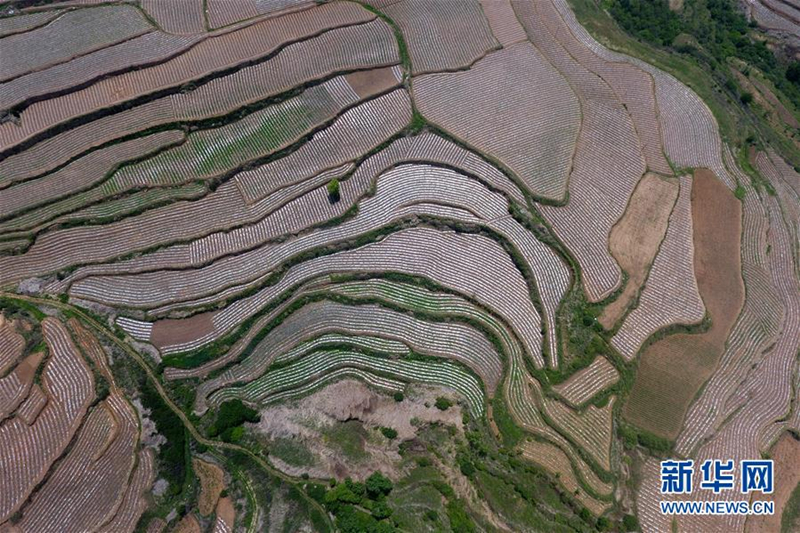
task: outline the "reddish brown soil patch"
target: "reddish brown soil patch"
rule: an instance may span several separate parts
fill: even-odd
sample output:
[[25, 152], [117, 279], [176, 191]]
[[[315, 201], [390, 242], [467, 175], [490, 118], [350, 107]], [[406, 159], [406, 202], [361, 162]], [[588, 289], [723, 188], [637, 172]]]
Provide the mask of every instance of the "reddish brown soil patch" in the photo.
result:
[[195, 340], [213, 332], [214, 328], [212, 321], [215, 312], [207, 312], [198, 314], [186, 319], [166, 319], [155, 322], [151, 334], [151, 343], [160, 349], [166, 346], [185, 343]]
[[[771, 450], [774, 463], [774, 493], [770, 495], [761, 495], [757, 492], [753, 500], [775, 501], [775, 513], [771, 515], [762, 515], [749, 517], [745, 525], [745, 532], [776, 532], [781, 531], [781, 517], [793, 490], [799, 485], [800, 479], [800, 440], [786, 432], [777, 442]], [[795, 528], [790, 531], [797, 531]]]
[[233, 528], [235, 517], [235, 511], [231, 498], [225, 497], [219, 499], [216, 509], [216, 517], [229, 526], [230, 530], [233, 530]]
[[362, 99], [382, 92], [399, 84], [394, 75], [391, 71], [391, 67], [354, 72], [345, 76], [347, 81], [358, 95]]
[[645, 174], [634, 191], [624, 214], [612, 229], [609, 239], [609, 247], [612, 255], [629, 277], [626, 285], [619, 297], [605, 308], [598, 320], [606, 329], [611, 329], [623, 315], [642, 286], [667, 229], [669, 217], [677, 197], [679, 188], [677, 182], [667, 181], [653, 174]]
[[694, 267], [699, 291], [712, 321], [710, 329], [702, 334], [679, 334], [668, 337], [649, 346], [642, 355], [635, 383], [623, 411], [625, 418], [640, 427], [667, 438], [676, 438], [688, 407], [698, 391], [716, 368], [730, 330], [743, 304], [744, 288], [741, 276], [740, 248], [741, 226], [741, 204], [725, 186], [710, 171], [701, 169], [695, 172], [691, 198], [695, 248]]
[[37, 352], [28, 356], [18, 365], [16, 370], [18, 374], [17, 375], [21, 382], [27, 382], [32, 381], [36, 371], [44, 356], [44, 352]]

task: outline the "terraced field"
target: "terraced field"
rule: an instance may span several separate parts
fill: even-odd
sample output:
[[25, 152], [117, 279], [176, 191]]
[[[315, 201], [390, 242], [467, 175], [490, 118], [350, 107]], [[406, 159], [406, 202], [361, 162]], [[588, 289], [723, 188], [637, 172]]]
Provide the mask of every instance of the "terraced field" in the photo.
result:
[[[602, 45], [579, 24], [567, 0], [393, 0], [312, 2], [293, 0], [92, 0], [60, 3], [18, 2], [0, 13], [0, 531], [393, 531], [401, 528], [466, 531], [628, 531], [633, 514], [646, 532], [669, 530], [672, 524], [657, 510], [659, 458], [757, 458], [800, 428], [797, 351], [800, 344], [800, 177], [778, 150], [759, 139], [746, 149], [723, 142], [715, 117], [697, 94], [668, 73]], [[679, 517], [673, 522], [680, 531], [742, 531], [745, 517]], [[774, 16], [781, 2], [753, 2], [755, 18]]]

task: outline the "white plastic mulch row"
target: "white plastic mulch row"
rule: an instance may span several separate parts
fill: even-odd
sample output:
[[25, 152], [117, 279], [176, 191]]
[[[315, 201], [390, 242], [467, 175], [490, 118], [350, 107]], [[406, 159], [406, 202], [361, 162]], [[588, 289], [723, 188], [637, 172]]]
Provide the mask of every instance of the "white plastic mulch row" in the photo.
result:
[[466, 398], [472, 412], [477, 416], [481, 416], [484, 409], [484, 394], [479, 380], [456, 365], [450, 363], [402, 359], [393, 360], [342, 350], [332, 350], [313, 353], [288, 366], [269, 372], [258, 379], [246, 385], [226, 388], [211, 396], [210, 401], [214, 406], [236, 397], [252, 402], [269, 402], [271, 395], [313, 381], [331, 371], [341, 368], [358, 368], [368, 371], [388, 374], [395, 379], [433, 385], [445, 386], [454, 390]]
[[93, 186], [121, 163], [129, 159], [137, 158], [170, 145], [181, 142], [185, 137], [181, 130], [170, 130], [114, 145], [94, 152], [42, 178], [13, 185], [3, 190], [0, 196], [0, 212], [5, 218], [18, 211], [31, 209], [39, 204], [54, 202], [44, 208], [14, 217], [0, 224], [0, 231], [4, 232], [29, 228], [85, 203], [89, 203], [103, 197], [95, 193], [100, 190], [94, 189], [85, 193], [80, 192]]
[[429, 72], [457, 69], [467, 67], [488, 51], [498, 47], [477, 0], [406, 0], [379, 8], [398, 25], [407, 43], [414, 75]]
[[141, 12], [132, 6], [101, 6], [94, 8], [70, 11], [41, 27], [25, 33], [10, 36], [0, 40], [0, 54], [3, 58], [0, 68], [0, 80], [6, 80], [28, 72], [66, 61], [73, 57], [82, 55], [153, 30], [153, 28]]
[[153, 452], [148, 448], [143, 448], [138, 454], [138, 461], [122, 500], [112, 520], [101, 527], [97, 532], [102, 533], [118, 533], [130, 528], [132, 524], [136, 524], [147, 506], [146, 496], [155, 480], [155, 473]]
[[[15, 368], [4, 377], [0, 378], [0, 422], [8, 417], [26, 398], [33, 383], [34, 375], [30, 372], [30, 368], [24, 368], [21, 361]], [[37, 355], [32, 355], [24, 360], [35, 359]]]
[[[500, 172], [479, 157], [438, 136], [425, 134], [416, 137], [400, 139], [362, 164], [351, 179], [341, 187], [341, 201], [330, 206], [324, 187], [290, 203], [267, 218], [262, 217], [310, 186], [321, 187], [329, 180], [346, 172], [352, 167], [346, 166], [324, 172], [301, 184], [285, 188], [244, 210], [233, 184], [227, 183], [201, 201], [178, 205], [186, 209], [183, 222], [202, 216], [206, 223], [217, 220], [226, 224], [262, 219], [258, 223], [232, 231], [216, 233], [187, 244], [174, 245], [150, 254], [112, 264], [89, 265], [78, 269], [62, 281], [55, 282], [47, 289], [57, 293], [64, 290], [74, 281], [92, 275], [141, 272], [203, 264], [230, 252], [242, 253], [259, 245], [272, 236], [312, 223], [341, 215], [370, 188], [381, 170], [403, 161], [429, 161], [463, 169], [492, 188], [500, 190], [524, 206], [525, 200], [518, 188]], [[238, 271], [245, 272], [255, 264], [247, 262], [248, 267]], [[91, 295], [91, 299], [100, 297], [100, 293]]]
[[[40, 238], [25, 255], [0, 259], [0, 280], [6, 281], [19, 276], [29, 277], [42, 268], [48, 271], [71, 264], [101, 262], [121, 255], [175, 241], [185, 241], [240, 224], [261, 218], [265, 210], [258, 206], [251, 208], [244, 205], [235, 186], [231, 183], [227, 188], [220, 187], [215, 193], [195, 202], [182, 202], [147, 211], [141, 215], [101, 226], [72, 228], [52, 232]], [[401, 91], [400, 95], [391, 93], [374, 101], [380, 110], [380, 104], [389, 105], [399, 98], [407, 100]], [[330, 203], [317, 197], [312, 205], [322, 206]], [[295, 225], [306, 226], [302, 221], [294, 220]], [[341, 201], [333, 207], [341, 209]]]
[[392, 356], [404, 356], [410, 353], [408, 346], [402, 342], [386, 338], [360, 333], [356, 335], [347, 332], [347, 334], [333, 333], [324, 334], [310, 340], [302, 342], [291, 349], [277, 355], [274, 362], [282, 362], [289, 361], [326, 346], [346, 344], [356, 348], [379, 351]]
[[[777, 201], [767, 196], [762, 202], [749, 180], [738, 168], [731, 152], [726, 146], [724, 153], [726, 163], [745, 191], [743, 228], [742, 273], [747, 290], [747, 297], [716, 371], [689, 410], [681, 433], [676, 441], [676, 450], [683, 455], [691, 454], [697, 461], [715, 457], [720, 453], [737, 460], [759, 456], [791, 422], [785, 418], [792, 396], [791, 370], [800, 340], [800, 289], [795, 278], [789, 233]], [[743, 524], [740, 518], [733, 517], [725, 521], [710, 521], [699, 518], [681, 520], [681, 528], [714, 531], [741, 529]], [[658, 494], [639, 495], [643, 505], [657, 506]], [[655, 524], [658, 517], [649, 517], [650, 522]]]
[[601, 493], [608, 494], [612, 487], [599, 479], [566, 439], [545, 423], [539, 411], [539, 400], [532, 395], [530, 376], [523, 368], [524, 350], [516, 338], [510, 335], [507, 325], [501, 323], [492, 316], [456, 295], [434, 292], [418, 286], [381, 279], [349, 282], [335, 286], [331, 290], [353, 297], [376, 298], [396, 303], [412, 309], [418, 309], [434, 313], [465, 317], [472, 321], [477, 321], [494, 334], [501, 344], [508, 358], [508, 370], [505, 383], [505, 391], [511, 413], [515, 420], [527, 430], [556, 443], [576, 464], [581, 477]]
[[366, 24], [333, 29], [318, 36], [289, 45], [268, 61], [243, 68], [230, 75], [215, 79], [193, 91], [168, 97], [173, 103], [175, 118], [186, 120], [223, 114], [244, 105], [284, 91], [307, 82], [347, 70], [386, 66], [399, 62], [396, 42], [390, 27], [380, 19]]
[[589, 366], [575, 373], [562, 383], [552, 388], [570, 404], [574, 406], [580, 406], [603, 390], [617, 382], [619, 374], [615, 367], [603, 356], [597, 356]]
[[[325, 30], [368, 21], [376, 17], [353, 3], [336, 3], [254, 24], [238, 30], [210, 37], [169, 61], [102, 80], [83, 89], [34, 104], [22, 113], [21, 127], [9, 122], [0, 126], [0, 138], [12, 140], [29, 134], [25, 124], [57, 123], [77, 117], [96, 109], [110, 106], [141, 95], [184, 84], [213, 72], [224, 70], [237, 64], [265, 56], [275, 51], [289, 41], [307, 39]], [[133, 108], [87, 124], [39, 143], [32, 148], [0, 162], [0, 175], [36, 175], [98, 144], [174, 118], [173, 100], [162, 98], [140, 107]], [[320, 61], [324, 73], [324, 61]], [[37, 118], [28, 119], [27, 114]]]
[[611, 61], [628, 62], [651, 74], [655, 82], [656, 98], [659, 109], [659, 117], [665, 152], [671, 161], [680, 168], [691, 167], [708, 167], [723, 180], [727, 180], [727, 173], [722, 162], [721, 145], [717, 124], [710, 110], [695, 93], [672, 76], [641, 60], [612, 51], [597, 42], [577, 20], [565, 0], [548, 0], [554, 5], [575, 37], [599, 56]]
[[[566, 206], [558, 207], [543, 205], [539, 208], [557, 235], [575, 257], [581, 268], [585, 292], [591, 301], [598, 301], [609, 295], [621, 283], [621, 271], [608, 249], [608, 237], [611, 229], [626, 209], [629, 197], [645, 169], [639, 140], [630, 116], [610, 86], [580, 63], [559, 43], [558, 34], [553, 36], [540, 13], [544, 3], [532, 2], [516, 2], [512, 5], [534, 44], [570, 83], [581, 102], [582, 122], [569, 181], [569, 200]], [[596, 205], [604, 205], [602, 210], [597, 210]]]
[[190, 134], [186, 143], [137, 164], [120, 169], [105, 185], [109, 194], [137, 186], [168, 185], [211, 177], [233, 169], [249, 160], [266, 155], [289, 145], [311, 130], [330, 120], [340, 112], [358, 101], [358, 97], [342, 76], [308, 89], [296, 97], [253, 113], [231, 124]]
[[65, 327], [54, 318], [47, 318], [42, 323], [43, 332], [51, 354], [42, 374], [43, 385], [50, 399], [31, 426], [16, 417], [10, 419], [0, 427], [0, 520], [5, 521], [24, 503], [30, 493], [45, 476], [53, 461], [61, 455], [79, 426], [89, 404], [94, 396], [93, 380], [89, 369], [74, 345]]
[[135, 453], [139, 438], [139, 422], [136, 413], [126, 399], [113, 392], [104, 402], [93, 409], [77, 436], [74, 445], [69, 452], [56, 466], [43, 486], [38, 489], [29, 502], [20, 524], [21, 529], [45, 533], [65, 531], [83, 531], [94, 530], [113, 516], [118, 500], [123, 497], [136, 455]]
[[[291, 231], [299, 220], [308, 225], [319, 218], [311, 218], [310, 213], [322, 212], [328, 219], [340, 215], [364, 194], [383, 170], [404, 161], [432, 162], [462, 169], [494, 189], [500, 190], [513, 200], [524, 206], [525, 200], [519, 188], [495, 168], [476, 155], [434, 134], [425, 134], [414, 137], [398, 139], [384, 150], [366, 160], [347, 183], [342, 183], [341, 200], [331, 207], [325, 198], [326, 190], [314, 191], [306, 197], [298, 199], [274, 214], [271, 220], [263, 219], [255, 225], [228, 232], [220, 232], [187, 244], [175, 245], [151, 254], [117, 263], [83, 266], [61, 282], [53, 283], [52, 291], [62, 291], [74, 281], [92, 275], [141, 272], [171, 268], [184, 268], [209, 262], [231, 251], [241, 253], [260, 245], [277, 229], [284, 228]], [[247, 212], [251, 220], [272, 212], [276, 206], [293, 198], [297, 190], [303, 191], [308, 186], [320, 187], [332, 178], [340, 176], [353, 168], [347, 165], [320, 174], [296, 187], [286, 187], [250, 207]], [[234, 191], [229, 184], [224, 184], [205, 201], [197, 202], [192, 208], [201, 209], [206, 220], [222, 213], [229, 222], [235, 219], [237, 202]], [[237, 272], [246, 272], [247, 268], [237, 266]], [[171, 307], [165, 305], [164, 312]]]
[[[297, 253], [358, 235], [377, 228], [405, 215], [418, 212], [422, 209], [412, 205], [426, 200], [452, 204], [463, 203], [484, 214], [487, 221], [507, 214], [507, 204], [501, 196], [488, 191], [480, 183], [449, 170], [425, 166], [403, 166], [388, 172], [379, 179], [377, 194], [360, 202], [358, 216], [335, 226], [315, 231], [287, 241], [268, 245], [218, 261], [204, 268], [181, 272], [151, 272], [135, 276], [91, 277], [73, 284], [70, 292], [101, 301], [129, 306], [154, 306], [201, 296], [219, 291], [223, 287], [254, 280]], [[261, 240], [292, 230], [292, 224], [304, 221], [294, 202], [257, 225], [219, 235], [220, 239], [231, 240], [246, 229], [251, 231], [249, 241], [258, 244]], [[194, 258], [212, 258], [214, 254], [202, 254], [196, 249], [206, 241], [216, 241], [216, 234], [191, 245], [193, 264], [201, 263]], [[323, 188], [316, 196], [316, 203], [310, 203], [305, 208], [306, 216], [313, 205], [328, 207], [327, 192]], [[355, 176], [342, 184], [343, 196], [351, 193], [350, 183], [362, 178]], [[542, 256], [550, 250], [540, 244]], [[262, 226], [269, 230], [259, 235], [258, 230]], [[470, 222], [480, 220], [470, 215]], [[246, 249], [227, 247], [232, 251]], [[226, 248], [218, 245], [213, 249]], [[122, 274], [128, 270], [118, 269]]]
[[399, 392], [403, 390], [406, 384], [401, 381], [384, 377], [356, 368], [345, 367], [333, 371], [315, 379], [302, 386], [271, 395], [264, 403], [272, 403], [302, 396], [329, 383], [343, 379], [352, 378], [359, 379], [365, 382], [371, 386], [389, 392]]
[[578, 40], [568, 28], [556, 7], [549, 1], [535, 3], [537, 12], [552, 35], [567, 52], [583, 67], [599, 76], [613, 91], [615, 96], [622, 104], [632, 120], [641, 145], [641, 149], [649, 170], [669, 174], [673, 173], [665, 157], [659, 121], [659, 114], [652, 75], [631, 63], [602, 57]]
[[251, 18], [294, 7], [311, 4], [308, 0], [207, 0], [203, 3], [207, 12], [210, 27], [215, 28], [228, 25]]
[[[333, 240], [325, 234], [329, 233], [340, 239], [349, 236], [354, 236], [379, 226], [397, 217], [391, 205], [412, 201], [414, 192], [421, 194], [421, 199], [429, 198], [432, 193], [454, 195], [454, 202], [463, 202], [469, 199], [474, 205], [473, 209], [481, 209], [481, 203], [474, 203], [483, 196], [491, 202], [491, 195], [487, 195], [488, 191], [481, 192], [478, 182], [464, 178], [453, 172], [433, 168], [430, 173], [423, 172], [414, 179], [415, 187], [410, 189], [405, 185], [407, 181], [402, 166], [398, 169], [387, 173], [386, 187], [379, 190], [378, 194], [364, 202], [357, 217], [336, 227], [318, 231], [295, 240], [280, 244], [268, 249], [270, 256], [261, 256], [260, 261], [267, 261], [271, 258], [291, 257], [289, 253], [276, 254], [276, 250], [282, 249], [301, 251], [313, 246], [301, 243], [308, 240], [318, 246]], [[118, 294], [120, 290], [140, 300], [149, 293], [161, 299], [164, 293], [155, 294], [152, 289], [158, 288], [168, 292], [179, 287], [166, 279], [167, 272], [156, 273], [134, 277], [126, 276], [124, 285], [120, 285], [118, 289], [111, 289], [109, 284], [114, 278], [88, 278], [85, 283], [79, 282], [73, 286], [73, 294], [80, 294], [84, 296], [97, 297], [81, 287], [89, 287], [101, 281], [106, 288], [102, 291], [108, 294]], [[565, 275], [562, 279], [568, 283], [568, 273], [565, 268], [554, 255], [550, 256], [553, 252], [531, 237], [530, 252], [537, 255], [529, 256], [534, 263], [533, 268], [536, 273], [541, 267], [543, 275], [547, 275], [541, 285], [545, 293], [554, 296], [547, 301], [552, 302], [551, 311], [556, 307], [561, 296], [548, 291], [563, 291], [566, 285], [559, 282], [551, 284], [553, 274], [547, 274], [554, 268], [557, 275]], [[241, 304], [234, 303], [215, 319], [215, 323], [234, 324], [227, 319], [220, 318], [224, 315], [234, 316], [231, 310]], [[240, 268], [253, 268], [246, 265], [256, 265], [256, 273], [265, 271], [266, 264], [255, 262], [253, 254]], [[184, 273], [181, 281], [175, 278], [174, 282], [184, 285], [182, 291], [190, 293], [196, 292], [185, 285], [193, 279]], [[532, 308], [525, 285], [526, 307], [531, 309], [531, 318], [535, 319], [537, 313]], [[197, 275], [196, 283], [208, 284], [209, 275]], [[407, 209], [408, 213], [420, 212], [419, 206], [414, 206]], [[528, 331], [531, 336], [535, 330], [535, 337], [540, 338], [537, 322], [534, 330]], [[502, 204], [497, 204], [497, 215], [504, 215]], [[230, 268], [224, 269], [226, 262], [220, 262], [221, 272], [231, 272]], [[241, 261], [233, 256], [227, 263], [233, 264]], [[431, 183], [432, 189], [426, 190], [425, 183]], [[503, 253], [506, 262], [510, 263], [510, 258]], [[302, 269], [304, 265], [299, 265], [293, 269]], [[215, 264], [208, 268], [219, 269]], [[449, 182], [449, 187], [440, 186]], [[548, 261], [552, 261], [552, 265], [548, 267]], [[521, 275], [514, 269], [517, 277]], [[526, 339], [526, 343], [533, 342]], [[136, 282], [141, 279], [141, 284]], [[418, 167], [422, 169], [430, 167]]]
[[238, 174], [235, 179], [246, 203], [252, 204], [284, 187], [303, 181], [326, 169], [346, 163], [380, 145], [407, 125], [411, 118], [410, 102], [405, 91], [397, 90], [381, 98], [367, 102], [345, 113], [328, 128], [320, 132], [311, 140], [295, 152], [283, 158], [249, 171]]
[[38, 384], [34, 384], [31, 388], [28, 396], [15, 412], [14, 416], [20, 420], [25, 424], [29, 426], [33, 423], [48, 401], [48, 397], [42, 390]]
[[[489, 341], [479, 333], [462, 324], [426, 322], [405, 314], [375, 305], [364, 305], [350, 306], [328, 301], [323, 301], [308, 305], [294, 313], [268, 334], [242, 362], [228, 369], [218, 376], [201, 384], [197, 389], [196, 404], [202, 404], [205, 397], [215, 390], [234, 383], [252, 381], [262, 374], [273, 361], [285, 361], [291, 357], [290, 350], [307, 340], [328, 332], [339, 332], [351, 335], [376, 335], [385, 339], [398, 341], [425, 355], [455, 359], [469, 366], [482, 378], [490, 393], [494, 390], [502, 374], [501, 360]], [[302, 346], [304, 352], [309, 347]]]
[[26, 344], [25, 338], [19, 333], [14, 328], [6, 318], [0, 315], [0, 374], [4, 374], [7, 369], [13, 364], [22, 353]]
[[553, 474], [557, 474], [559, 483], [580, 502], [595, 514], [600, 516], [612, 503], [595, 499], [582, 490], [576, 478], [577, 475], [573, 468], [569, 458], [560, 448], [548, 442], [531, 440], [522, 444], [520, 448], [522, 457], [539, 465]]
[[[143, 35], [51, 67], [30, 73], [0, 84], [0, 109], [7, 109], [27, 100], [50, 93], [65, 90], [78, 84], [85, 83], [120, 69], [164, 60], [169, 57], [180, 53], [201, 40], [200, 36], [190, 37], [171, 35], [160, 32], [151, 32]], [[26, 120], [34, 120], [37, 124], [25, 125], [24, 131], [28, 134], [54, 123], [59, 116], [46, 117], [38, 113], [26, 114]]]
[[325, 284], [325, 278], [313, 279], [302, 285], [288, 298], [255, 321], [249, 329], [241, 334], [231, 348], [222, 355], [197, 367], [185, 368], [168, 367], [164, 371], [164, 377], [168, 380], [195, 378], [202, 378], [212, 371], [222, 368], [235, 361], [249, 347], [251, 343], [261, 331], [286, 310], [290, 308], [295, 302], [311, 293], [321, 285]]
[[415, 78], [413, 86], [415, 101], [426, 118], [483, 152], [497, 159], [515, 173], [533, 195], [553, 199], [562, 199], [565, 193], [581, 117], [580, 105], [570, 85], [535, 47], [526, 42], [490, 54], [477, 62], [468, 71], [427, 75]]
[[482, 9], [494, 36], [497, 40], [504, 48], [518, 42], [527, 40], [527, 35], [517, 19], [509, 0], [480, 0]]
[[614, 399], [610, 400], [604, 407], [600, 408], [590, 405], [579, 412], [558, 400], [543, 396], [540, 385], [533, 379], [530, 384], [535, 390], [535, 395], [540, 401], [539, 405], [548, 416], [554, 425], [570, 436], [577, 446], [581, 448], [605, 470], [611, 470], [611, 445], [613, 433], [613, 409]]
[[50, 11], [44, 11], [27, 14], [20, 14], [13, 16], [5, 17], [0, 20], [0, 37], [5, 37], [12, 34], [28, 31], [43, 25], [63, 14], [63, 10], [54, 10]]
[[141, 0], [141, 8], [150, 15], [161, 29], [170, 34], [184, 35], [201, 33], [205, 31], [205, 21], [204, 10], [205, 2], [201, 0], [172, 0], [172, 2], [166, 3], [160, 0]]
[[[534, 362], [543, 367], [538, 315], [529, 298], [527, 285], [505, 252], [493, 240], [476, 235], [462, 235], [423, 228], [410, 228], [390, 235], [381, 241], [355, 249], [313, 259], [292, 267], [277, 284], [260, 290], [254, 295], [237, 301], [215, 315], [212, 320], [218, 337], [256, 312], [274, 298], [293, 285], [321, 274], [331, 272], [396, 271], [430, 278], [437, 283], [474, 297], [483, 304], [503, 315], [518, 332]], [[166, 353], [186, 350], [185, 346], [176, 345], [164, 348]]]

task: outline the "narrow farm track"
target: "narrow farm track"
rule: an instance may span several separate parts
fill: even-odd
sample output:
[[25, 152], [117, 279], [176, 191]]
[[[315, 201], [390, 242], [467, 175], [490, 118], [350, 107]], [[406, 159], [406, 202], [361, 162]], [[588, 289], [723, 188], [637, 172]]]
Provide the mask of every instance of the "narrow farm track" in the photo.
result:
[[[162, 399], [174, 414], [179, 417], [184, 426], [198, 443], [212, 448], [225, 449], [245, 454], [267, 473], [280, 479], [287, 483], [296, 484], [297, 480], [275, 468], [266, 461], [247, 448], [231, 443], [223, 442], [206, 438], [201, 434], [184, 413], [171, 399], [164, 389], [159, 380], [151, 368], [139, 354], [100, 323], [77, 307], [57, 301], [5, 292], [0, 292], [0, 297], [23, 301], [35, 304], [54, 308], [74, 314], [84, 321], [88, 326], [131, 357], [143, 371]], [[310, 505], [320, 512], [332, 530], [333, 525], [327, 513], [317, 501], [307, 496], [304, 491], [298, 491]]]

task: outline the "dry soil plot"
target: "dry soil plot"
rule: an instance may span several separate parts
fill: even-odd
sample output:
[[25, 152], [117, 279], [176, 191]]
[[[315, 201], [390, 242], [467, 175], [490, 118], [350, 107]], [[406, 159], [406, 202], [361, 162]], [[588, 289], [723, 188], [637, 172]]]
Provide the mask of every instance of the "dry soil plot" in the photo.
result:
[[199, 479], [201, 488], [200, 495], [198, 501], [198, 509], [201, 515], [208, 516], [213, 512], [224, 486], [224, 471], [217, 465], [198, 458], [192, 458], [193, 468]]
[[691, 401], [716, 367], [727, 337], [743, 303], [744, 288], [741, 276], [740, 246], [741, 224], [741, 204], [726, 186], [709, 171], [701, 169], [695, 172], [691, 201], [694, 226], [695, 274], [699, 290], [712, 321], [711, 329], [702, 334], [679, 334], [668, 337], [649, 346], [642, 355], [638, 373], [630, 397], [623, 410], [626, 419], [644, 429], [669, 438], [675, 438]]
[[208, 312], [195, 315], [187, 319], [167, 319], [158, 321], [153, 324], [152, 332], [149, 341], [158, 348], [161, 349], [166, 346], [186, 343], [213, 334], [214, 330], [212, 319], [215, 313], [213, 312]]
[[610, 251], [619, 265], [629, 276], [628, 282], [619, 297], [605, 308], [598, 320], [607, 329], [611, 329], [623, 315], [643, 284], [661, 242], [666, 232], [670, 214], [678, 195], [679, 189], [678, 181], [661, 178], [654, 174], [648, 173], [641, 180], [632, 195], [624, 215], [612, 229], [609, 239]]
[[[774, 462], [775, 481], [774, 479], [775, 492], [770, 495], [757, 495], [753, 500], [775, 501], [775, 511], [774, 515], [753, 516], [746, 521], [745, 532], [764, 532], [781, 531], [781, 520], [783, 512], [794, 488], [800, 483], [800, 469], [797, 465], [800, 461], [800, 440], [786, 432], [778, 441], [771, 450], [771, 456]], [[789, 531], [797, 531], [795, 528]]]
[[213, 533], [231, 531], [233, 531], [233, 528], [235, 520], [235, 509], [232, 501], [229, 497], [224, 497], [219, 499], [216, 509], [216, 521], [214, 527]]
[[387, 67], [385, 68], [373, 69], [354, 72], [350, 74], [345, 75], [345, 79], [356, 93], [360, 100], [382, 92], [396, 85], [398, 81], [393, 71], [393, 67]]
[[[404, 401], [398, 402], [392, 398], [376, 392], [362, 382], [351, 379], [344, 379], [333, 383], [295, 402], [267, 407], [261, 410], [261, 419], [256, 428], [257, 432], [273, 440], [270, 460], [275, 466], [290, 475], [299, 476], [304, 473], [323, 478], [329, 477], [363, 479], [375, 470], [379, 470], [390, 477], [397, 478], [402, 467], [398, 449], [399, 443], [416, 438], [418, 426], [410, 422], [415, 419], [423, 424], [430, 423], [462, 427], [462, 410], [458, 404], [442, 412], [433, 405], [438, 396], [452, 396], [448, 390], [437, 387], [413, 386], [406, 390]], [[389, 442], [376, 432], [381, 426], [397, 430], [397, 437]]]

